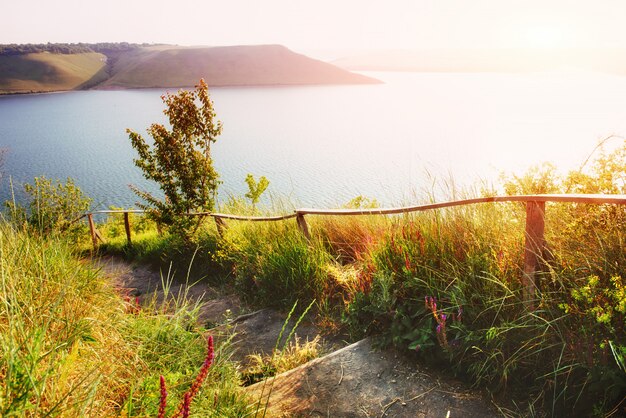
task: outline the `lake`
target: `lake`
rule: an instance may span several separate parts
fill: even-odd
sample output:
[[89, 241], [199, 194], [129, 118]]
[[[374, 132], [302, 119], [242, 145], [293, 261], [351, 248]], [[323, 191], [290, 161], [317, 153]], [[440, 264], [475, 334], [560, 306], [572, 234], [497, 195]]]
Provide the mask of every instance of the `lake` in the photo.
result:
[[[210, 89], [218, 117], [225, 127], [213, 149], [214, 162], [223, 181], [219, 197], [240, 196], [246, 191], [245, 174], [264, 175], [270, 180], [269, 193], [288, 198], [295, 206], [336, 207], [359, 195], [375, 198], [385, 206], [421, 201], [434, 184], [451, 184], [464, 188], [478, 181], [494, 182], [502, 171], [519, 173], [538, 162], [552, 161], [563, 171], [578, 167], [602, 137], [626, 134], [626, 77], [571, 72], [530, 74], [452, 73], [365, 73], [385, 81], [381, 85], [215, 88]], [[152, 122], [165, 122], [160, 96], [165, 90], [127, 90], [123, 91], [88, 91], [0, 97], [0, 147], [8, 148], [0, 190], [0, 201], [10, 198], [9, 176], [19, 192], [22, 184], [41, 174], [53, 178], [73, 177], [100, 210], [112, 205], [130, 207], [138, 200], [128, 188], [128, 184], [155, 191], [132, 162], [135, 155], [124, 129], [129, 128], [143, 133]]]

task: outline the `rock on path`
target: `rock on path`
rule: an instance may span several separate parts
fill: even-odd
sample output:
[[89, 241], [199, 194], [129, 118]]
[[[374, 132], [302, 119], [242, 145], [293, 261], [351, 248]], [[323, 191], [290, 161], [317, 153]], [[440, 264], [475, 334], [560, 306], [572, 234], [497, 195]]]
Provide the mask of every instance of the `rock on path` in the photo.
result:
[[245, 389], [253, 399], [261, 399], [261, 405], [265, 405], [269, 397], [267, 416], [274, 417], [445, 417], [495, 417], [500, 416], [495, 409], [475, 392], [470, 392], [461, 385], [442, 381], [420, 370], [419, 366], [407, 363], [397, 356], [393, 350], [378, 351], [373, 349], [370, 340], [366, 339], [284, 373], [266, 382], [260, 382]]

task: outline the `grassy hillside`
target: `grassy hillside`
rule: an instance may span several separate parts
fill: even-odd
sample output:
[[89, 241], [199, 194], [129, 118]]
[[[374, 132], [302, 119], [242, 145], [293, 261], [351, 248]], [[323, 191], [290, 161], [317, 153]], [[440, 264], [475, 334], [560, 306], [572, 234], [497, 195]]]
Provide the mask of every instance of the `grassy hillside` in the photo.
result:
[[106, 56], [99, 53], [55, 54], [44, 52], [21, 55], [0, 56], [0, 93], [20, 93], [57, 91], [78, 89], [91, 86], [100, 82], [106, 78]]
[[113, 76], [99, 87], [141, 88], [146, 87], [178, 87], [195, 85], [200, 78], [204, 78], [210, 86], [271, 85], [318, 84], [356, 84], [377, 82], [370, 78], [340, 69], [332, 65], [297, 54], [284, 47], [275, 45], [255, 46], [209, 47], [193, 48], [168, 47], [146, 48], [122, 55], [113, 68]]
[[284, 47], [275, 45], [254, 46], [198, 47], [157, 46], [102, 50], [103, 53], [62, 53], [44, 52], [10, 55], [0, 55], [0, 94], [58, 91], [88, 88], [138, 88], [181, 87], [193, 86], [203, 77], [210, 86], [280, 85], [330, 84], [359, 84], [374, 83], [378, 81], [293, 52]]

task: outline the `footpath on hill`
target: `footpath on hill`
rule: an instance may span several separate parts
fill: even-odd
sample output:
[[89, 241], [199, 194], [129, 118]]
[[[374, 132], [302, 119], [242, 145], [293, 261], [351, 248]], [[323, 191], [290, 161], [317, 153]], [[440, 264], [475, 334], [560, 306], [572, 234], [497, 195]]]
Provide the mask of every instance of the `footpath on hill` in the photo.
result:
[[[267, 406], [267, 417], [494, 417], [503, 415], [477, 391], [472, 391], [465, 385], [417, 365], [395, 349], [378, 350], [373, 347], [371, 338], [350, 345], [333, 336], [322, 336], [322, 356], [286, 372], [242, 389], [262, 406]], [[201, 281], [192, 285], [174, 278], [169, 285], [168, 294], [171, 298], [184, 293], [189, 300], [202, 302], [199, 317], [200, 324], [215, 334], [218, 339], [224, 336], [223, 328], [228, 327], [227, 333], [236, 333], [233, 339], [234, 351], [231, 360], [246, 366], [251, 354], [271, 355], [286, 319], [286, 314], [267, 309], [250, 312], [236, 295], [221, 292]], [[161, 274], [144, 265], [136, 265], [114, 257], [103, 257], [92, 262], [117, 288], [123, 289], [142, 303], [154, 297], [162, 301], [165, 295]], [[297, 326], [296, 333], [301, 340], [313, 340], [320, 331], [311, 323], [305, 320]], [[283, 332], [283, 338], [290, 333], [294, 318]]]

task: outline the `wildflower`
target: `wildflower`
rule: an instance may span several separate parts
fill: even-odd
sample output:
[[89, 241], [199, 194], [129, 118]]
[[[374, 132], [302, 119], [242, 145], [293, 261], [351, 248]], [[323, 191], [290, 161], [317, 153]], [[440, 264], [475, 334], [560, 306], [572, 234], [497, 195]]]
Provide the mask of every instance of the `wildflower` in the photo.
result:
[[181, 402], [172, 418], [176, 418], [182, 415], [183, 418], [189, 417], [189, 411], [190, 405], [193, 399], [199, 391], [208, 374], [210, 368], [213, 363], [214, 357], [214, 352], [213, 337], [209, 336], [207, 340], [207, 355], [199, 372], [191, 387], [184, 395], [183, 401]]
[[407, 253], [405, 251], [404, 255], [405, 259], [405, 266], [407, 270], [407, 271], [411, 271], [412, 269], [411, 263]]
[[159, 409], [158, 413], [157, 418], [165, 418], [165, 412], [167, 401], [167, 392], [165, 380], [163, 376], [161, 374], [160, 379], [160, 400]]
[[[448, 343], [446, 333], [446, 322], [448, 318], [448, 315], [438, 311], [437, 308], [437, 302], [435, 297], [425, 296], [425, 307], [430, 310], [437, 324], [436, 329], [437, 339], [439, 343], [442, 348], [447, 349], [448, 347]], [[453, 316], [454, 319], [454, 313]]]
[[182, 409], [182, 418], [189, 418], [191, 400], [191, 396], [189, 392], [186, 392], [184, 396], [183, 404]]
[[446, 322], [447, 316], [443, 314], [442, 314], [440, 319], [436, 328], [437, 334], [437, 339], [439, 343], [442, 348], [446, 349], [449, 347], [448, 344], [446, 330]]

